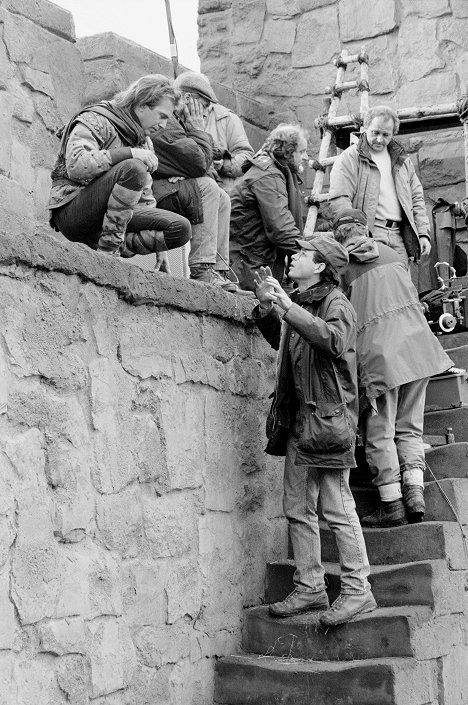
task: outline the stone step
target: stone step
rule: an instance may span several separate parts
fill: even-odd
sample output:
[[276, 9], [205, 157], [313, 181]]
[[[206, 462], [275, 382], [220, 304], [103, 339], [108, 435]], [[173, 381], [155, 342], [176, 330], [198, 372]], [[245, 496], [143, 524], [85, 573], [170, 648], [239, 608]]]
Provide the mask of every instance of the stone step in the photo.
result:
[[[425, 521], [457, 521], [457, 517], [462, 524], [468, 524], [468, 479], [462, 478], [449, 478], [425, 483], [425, 498], [426, 508]], [[358, 514], [361, 518], [373, 512], [381, 504], [377, 488], [373, 487], [353, 487], [352, 490]], [[449, 500], [452, 506], [450, 506], [442, 493], [441, 488]]]
[[419, 663], [412, 659], [377, 659], [340, 663], [329, 663], [276, 658], [242, 654], [221, 659], [217, 662], [214, 701], [216, 705], [421, 705], [437, 705], [436, 686], [436, 665], [432, 662]]
[[439, 342], [449, 355], [449, 351], [457, 347], [468, 345], [468, 331], [463, 331], [459, 333], [438, 336]]
[[446, 348], [447, 355], [451, 358], [453, 362], [455, 367], [468, 369], [468, 344], [464, 344], [459, 346], [447, 349]]
[[468, 386], [467, 373], [461, 374], [451, 374], [441, 375], [430, 379], [426, 390], [425, 407], [425, 412], [438, 411], [468, 406]]
[[[453, 478], [468, 478], [468, 442], [457, 442], [455, 443], [441, 446], [427, 450], [425, 455], [427, 464], [429, 465], [436, 478], [440, 479]], [[434, 478], [426, 467], [425, 476], [425, 481], [430, 481]]]
[[[379, 607], [388, 607], [418, 605], [425, 605], [431, 607], [436, 615], [457, 612], [464, 599], [465, 578], [464, 571], [450, 571], [445, 560], [438, 560], [390, 566], [371, 566], [371, 574], [369, 578], [375, 598]], [[295, 568], [294, 560], [268, 562], [265, 583], [265, 603], [268, 604], [282, 600], [294, 589], [293, 576]], [[326, 572], [327, 592], [331, 603], [338, 595], [340, 590], [340, 567], [336, 564], [326, 563], [324, 567]]]
[[[456, 522], [442, 522], [438, 521], [388, 528], [376, 529], [364, 528], [364, 534], [370, 565], [389, 565], [418, 562], [428, 560], [445, 559], [448, 563], [449, 568], [455, 570], [466, 569], [468, 565], [461, 530]], [[324, 522], [320, 522], [320, 528], [322, 555], [322, 560], [326, 562], [337, 563], [339, 558], [335, 540], [331, 531]]]
[[439, 657], [445, 654], [447, 648], [463, 644], [464, 634], [462, 622], [464, 614], [450, 614], [434, 618], [431, 609], [425, 606], [412, 606], [379, 608], [372, 612], [357, 617], [348, 623], [329, 629], [323, 629], [319, 623], [319, 612], [310, 612], [292, 617], [279, 619], [269, 615], [267, 605], [245, 610], [242, 643], [243, 651], [262, 655], [328, 661], [344, 661], [393, 657], [414, 657], [422, 660]]
[[446, 427], [451, 427], [455, 437], [455, 441], [459, 442], [468, 441], [468, 407], [452, 409], [441, 411], [436, 411], [426, 412], [424, 416], [424, 434], [433, 435], [444, 435]]

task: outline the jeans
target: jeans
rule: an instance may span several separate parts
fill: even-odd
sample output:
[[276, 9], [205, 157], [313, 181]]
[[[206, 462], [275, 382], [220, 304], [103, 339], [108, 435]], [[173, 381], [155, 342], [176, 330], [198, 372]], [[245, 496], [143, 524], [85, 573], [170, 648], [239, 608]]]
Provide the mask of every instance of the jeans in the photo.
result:
[[402, 257], [406, 264], [408, 263], [408, 254], [402, 237], [400, 233], [400, 227], [395, 227], [389, 228], [383, 225], [381, 226], [375, 223], [373, 233], [373, 239], [386, 245], [393, 249], [398, 254]]
[[324, 576], [325, 572], [321, 560], [321, 549], [317, 510], [317, 504], [319, 495], [323, 514], [335, 538], [338, 548], [341, 571], [341, 594], [361, 594], [371, 589], [367, 579], [370, 571], [368, 559], [362, 531], [349, 485], [349, 469], [327, 469], [316, 467], [295, 465], [297, 438], [291, 435], [288, 441], [284, 475], [284, 491], [283, 510], [288, 521], [296, 568], [294, 575], [294, 582], [297, 589], [312, 592], [319, 592], [325, 589]]
[[401, 489], [402, 473], [404, 484], [418, 484], [423, 487], [423, 474], [425, 467], [425, 457], [422, 438], [426, 389], [429, 379], [423, 378], [400, 386], [388, 391], [372, 401], [372, 407], [367, 413], [364, 423], [364, 430], [366, 458], [374, 477], [373, 482], [379, 489], [381, 499], [388, 502], [402, 497]]
[[147, 171], [143, 163], [133, 159], [128, 159], [117, 164], [80, 191], [72, 201], [53, 211], [54, 222], [62, 234], [71, 241], [82, 242], [93, 248], [97, 247], [100, 240], [104, 238], [107, 251], [118, 250], [124, 239], [125, 232], [140, 232], [141, 230], [162, 231], [164, 238], [161, 249], [171, 249], [182, 246], [190, 239], [191, 229], [189, 221], [182, 216], [138, 202], [147, 180]]
[[198, 177], [197, 182], [201, 195], [203, 211], [203, 222], [192, 226], [192, 237], [190, 245], [190, 251], [188, 259], [190, 267], [203, 263], [213, 264], [215, 269], [219, 271], [229, 269], [229, 234], [231, 202], [228, 194], [210, 177]]

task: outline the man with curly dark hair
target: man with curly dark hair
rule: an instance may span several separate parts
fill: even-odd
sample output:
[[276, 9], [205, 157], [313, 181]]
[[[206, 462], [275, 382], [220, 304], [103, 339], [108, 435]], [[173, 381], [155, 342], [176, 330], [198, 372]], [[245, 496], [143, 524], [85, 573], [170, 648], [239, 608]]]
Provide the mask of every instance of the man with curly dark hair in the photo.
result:
[[239, 280], [240, 288], [255, 291], [254, 273], [262, 266], [269, 266], [279, 281], [283, 279], [285, 257], [298, 251], [297, 240], [303, 233], [302, 202], [297, 175], [301, 168], [302, 161], [308, 159], [307, 148], [307, 134], [300, 125], [281, 124], [270, 133], [261, 149], [254, 157], [248, 159], [244, 166], [244, 176], [234, 185], [231, 196], [230, 249], [231, 265]]

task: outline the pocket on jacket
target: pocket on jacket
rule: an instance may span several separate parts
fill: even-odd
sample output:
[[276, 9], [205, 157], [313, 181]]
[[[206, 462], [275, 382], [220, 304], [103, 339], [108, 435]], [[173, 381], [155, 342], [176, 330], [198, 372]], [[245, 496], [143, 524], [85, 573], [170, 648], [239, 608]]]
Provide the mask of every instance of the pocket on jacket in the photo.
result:
[[312, 410], [309, 406], [298, 445], [299, 449], [306, 452], [335, 453], [343, 452], [351, 448], [355, 439], [355, 434], [351, 424], [347, 408], [345, 403], [331, 402]]

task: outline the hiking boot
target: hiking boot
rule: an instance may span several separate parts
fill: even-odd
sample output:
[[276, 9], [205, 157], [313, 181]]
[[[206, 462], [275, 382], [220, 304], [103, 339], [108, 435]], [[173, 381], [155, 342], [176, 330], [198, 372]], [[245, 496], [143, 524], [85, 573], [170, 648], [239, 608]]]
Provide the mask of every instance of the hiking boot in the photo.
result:
[[318, 592], [313, 592], [301, 591], [296, 589], [282, 601], [269, 605], [269, 612], [272, 616], [279, 617], [287, 617], [297, 615], [309, 611], [325, 610], [329, 609], [329, 603], [328, 596], [325, 590]]
[[424, 489], [418, 485], [403, 485], [403, 500], [409, 523], [417, 523], [421, 522], [424, 516], [425, 512]]
[[325, 613], [320, 616], [320, 622], [323, 627], [330, 627], [345, 623], [357, 616], [374, 610], [377, 606], [375, 599], [371, 591], [365, 593], [353, 594], [340, 594], [329, 609]]
[[215, 270], [215, 273], [221, 277], [226, 282], [225, 290], [230, 293], [234, 293], [241, 296], [246, 296], [253, 297], [255, 296], [254, 292], [247, 290], [243, 290], [239, 287], [238, 283], [229, 278], [228, 274], [228, 270]]
[[214, 270], [213, 265], [208, 263], [201, 263], [190, 268], [190, 279], [201, 281], [224, 290], [230, 293], [234, 293], [237, 289], [232, 290], [233, 283], [223, 277], [220, 272]]
[[377, 510], [371, 514], [361, 519], [360, 522], [362, 526], [379, 528], [382, 527], [392, 527], [408, 524], [404, 505], [402, 499], [398, 499], [390, 502], [381, 502]]

